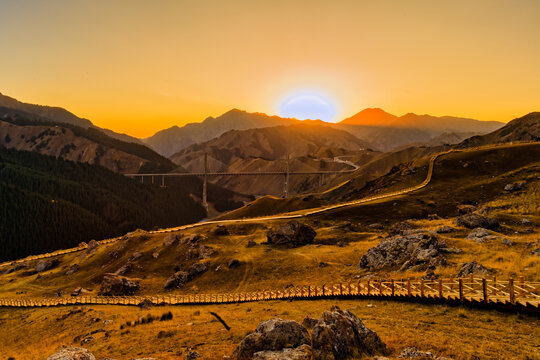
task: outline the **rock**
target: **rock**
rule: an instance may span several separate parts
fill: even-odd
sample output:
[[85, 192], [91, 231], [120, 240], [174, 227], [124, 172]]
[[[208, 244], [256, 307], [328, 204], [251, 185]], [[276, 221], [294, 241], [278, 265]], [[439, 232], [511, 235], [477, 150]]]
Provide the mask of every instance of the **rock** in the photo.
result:
[[409, 230], [413, 230], [414, 228], [411, 224], [405, 221], [404, 222], [400, 222], [393, 224], [389, 230], [389, 233], [393, 235], [400, 234], [401, 234], [402, 231]]
[[509, 192], [518, 191], [524, 189], [525, 185], [525, 183], [523, 182], [516, 182], [514, 183], [506, 184], [504, 188], [504, 190]]
[[458, 272], [457, 277], [465, 277], [472, 274], [477, 275], [487, 275], [491, 272], [490, 271], [482, 265], [474, 261], [462, 264]]
[[466, 238], [468, 240], [473, 240], [480, 243], [485, 242], [490, 235], [490, 234], [488, 230], [484, 228], [479, 227], [474, 229], [470, 232]]
[[222, 225], [217, 225], [215, 229], [213, 230], [213, 234], [217, 236], [221, 236], [230, 235], [230, 233], [226, 226]]
[[424, 352], [419, 350], [415, 347], [408, 347], [404, 349], [403, 349], [399, 356], [399, 358], [423, 358], [421, 359], [430, 358], [434, 358], [433, 354], [430, 352]]
[[478, 214], [472, 213], [473, 214], [468, 214], [460, 216], [456, 219], [456, 224], [459, 226], [463, 226], [472, 229], [482, 227], [480, 228], [492, 229], [496, 228], [499, 224], [497, 220], [484, 216]]
[[172, 276], [167, 279], [164, 285], [165, 290], [166, 289], [179, 288], [185, 285], [188, 281], [188, 273], [185, 271], [177, 271], [179, 272], [175, 272]]
[[91, 291], [91, 289], [85, 289], [81, 287], [78, 287], [74, 289], [70, 295], [73, 296], [78, 296], [83, 293], [87, 293]]
[[305, 345], [310, 345], [310, 341], [309, 334], [306, 328], [294, 321], [277, 318], [265, 321], [259, 324], [254, 332], [246, 336], [235, 349], [231, 359], [237, 360], [252, 359], [255, 353], [263, 351], [280, 351], [286, 348], [296, 348]]
[[128, 260], [129, 261], [134, 261], [142, 257], [144, 253], [137, 251], [135, 252], [134, 252]]
[[521, 221], [522, 224], [530, 224], [530, 220], [526, 218], [523, 218]]
[[183, 237], [180, 241], [181, 244], [192, 244], [192, 245], [202, 241], [206, 240], [206, 238], [204, 235], [198, 234], [194, 234], [192, 235]]
[[473, 205], [458, 205], [457, 209], [458, 209], [459, 214], [465, 215], [466, 214], [470, 214], [476, 211], [478, 209]]
[[438, 220], [442, 218], [436, 214], [429, 214], [428, 216], [428, 220]]
[[132, 270], [133, 266], [134, 265], [130, 262], [128, 262], [114, 272], [113, 274], [118, 275], [124, 275], [128, 273]]
[[103, 279], [99, 293], [99, 295], [108, 296], [122, 296], [131, 295], [139, 290], [139, 285], [138, 281], [121, 276], [113, 274], [106, 274]]
[[334, 307], [329, 311], [324, 312], [317, 325], [316, 324], [311, 333], [313, 354], [313, 359], [333, 359], [337, 360], [344, 359], [359, 358], [365, 355], [373, 355], [378, 354], [385, 355], [389, 354], [389, 350], [376, 333], [366, 327], [361, 320], [348, 310], [343, 311], [336, 307]]
[[254, 240], [250, 239], [247, 244], [246, 247], [249, 248], [256, 246], [257, 244]]
[[318, 265], [319, 268], [324, 268], [329, 266], [329, 264], [324, 262], [320, 262]]
[[442, 248], [439, 250], [443, 253], [455, 254], [459, 254], [463, 253], [463, 250], [458, 248]]
[[411, 270], [419, 270], [440, 266], [445, 264], [446, 260], [442, 252], [443, 248], [435, 236], [428, 234], [413, 234], [411, 235], [398, 235], [381, 240], [378, 245], [368, 250], [361, 258], [358, 266], [360, 269], [377, 270], [385, 268], [398, 267], [400, 271]]
[[446, 233], [450, 233], [456, 230], [453, 227], [449, 226], [440, 226], [434, 231], [439, 234]]
[[88, 244], [87, 247], [87, 253], [93, 252], [99, 245], [99, 242], [95, 240], [92, 239]]
[[438, 277], [433, 271], [428, 269], [425, 275], [420, 278], [426, 280], [431, 280], [438, 279]]
[[151, 300], [147, 299], [144, 299], [137, 305], [140, 309], [145, 310], [146, 310], [153, 306], [153, 304]]
[[379, 223], [375, 223], [368, 225], [369, 228], [374, 229], [382, 229], [383, 227], [383, 225]]
[[87, 349], [75, 347], [65, 347], [59, 351], [54, 354], [49, 356], [46, 360], [94, 360], [96, 359], [94, 355], [90, 353]]
[[162, 252], [158, 250], [158, 251], [153, 252], [152, 254], [152, 258], [155, 259], [159, 258], [159, 257], [161, 253]]
[[229, 269], [235, 268], [239, 266], [240, 266], [241, 262], [237, 259], [231, 259], [228, 263], [227, 265]]
[[540, 248], [537, 248], [533, 250], [530, 253], [530, 255], [533, 255], [540, 256]]
[[66, 275], [71, 275], [76, 272], [79, 271], [80, 268], [78, 264], [74, 264], [70, 266], [66, 273]]
[[212, 247], [204, 245], [200, 245], [199, 248], [198, 252], [199, 254], [199, 259], [206, 259], [210, 257], [215, 254], [215, 250]]
[[308, 226], [297, 221], [291, 221], [275, 230], [270, 230], [267, 234], [268, 243], [279, 245], [285, 245], [291, 247], [296, 247], [312, 243], [316, 235], [315, 230]]
[[51, 269], [59, 264], [59, 260], [57, 259], [44, 259], [46, 260], [42, 260], [38, 261], [34, 269], [36, 273], [39, 273]]
[[10, 268], [3, 273], [5, 274], [9, 274], [18, 271], [22, 269], [28, 268], [28, 264], [25, 262], [13, 262]]
[[196, 351], [187, 351], [186, 354], [186, 359], [189, 360], [193, 360], [202, 356]]
[[515, 243], [512, 241], [506, 238], [503, 238], [501, 241], [502, 244], [508, 246], [513, 246]]
[[84, 242], [80, 242], [78, 245], [79, 248], [85, 248], [87, 247], [87, 243], [83, 241]]
[[312, 348], [308, 345], [305, 344], [295, 348], [285, 348], [279, 351], [262, 351], [254, 353], [252, 360], [312, 360]]
[[180, 271], [176, 272], [170, 277], [166, 281], [164, 285], [164, 289], [178, 288], [182, 287], [188, 282], [192, 280], [197, 276], [202, 273], [206, 271], [207, 269], [206, 265], [200, 262], [197, 262], [190, 267], [187, 271]]
[[169, 234], [163, 238], [163, 246], [169, 246], [173, 245], [177, 243], [179, 239], [177, 235], [175, 234]]

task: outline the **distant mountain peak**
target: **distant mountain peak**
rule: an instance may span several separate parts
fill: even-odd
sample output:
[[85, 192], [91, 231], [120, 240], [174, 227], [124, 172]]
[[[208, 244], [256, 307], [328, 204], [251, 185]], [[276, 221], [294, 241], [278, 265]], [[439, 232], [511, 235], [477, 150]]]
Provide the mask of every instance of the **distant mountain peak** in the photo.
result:
[[398, 117], [386, 112], [380, 108], [367, 108], [354, 115], [341, 121], [340, 124], [357, 125], [382, 126], [388, 125]]

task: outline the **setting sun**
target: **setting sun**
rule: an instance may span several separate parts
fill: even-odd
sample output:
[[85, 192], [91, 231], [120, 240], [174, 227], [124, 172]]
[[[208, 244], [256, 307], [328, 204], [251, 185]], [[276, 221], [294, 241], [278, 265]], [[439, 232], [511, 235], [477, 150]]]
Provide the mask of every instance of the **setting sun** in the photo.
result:
[[336, 111], [336, 107], [333, 102], [329, 97], [318, 92], [310, 91], [300, 91], [287, 95], [284, 99], [280, 101], [278, 112], [280, 116], [284, 117], [295, 118], [301, 120], [309, 119], [313, 120], [317, 119], [329, 122], [335, 121]]

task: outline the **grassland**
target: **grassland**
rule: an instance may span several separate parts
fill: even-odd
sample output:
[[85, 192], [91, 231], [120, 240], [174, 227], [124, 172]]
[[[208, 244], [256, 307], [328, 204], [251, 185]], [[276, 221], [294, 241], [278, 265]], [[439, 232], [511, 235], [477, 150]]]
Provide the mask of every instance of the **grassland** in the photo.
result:
[[[275, 301], [214, 306], [153, 307], [147, 311], [134, 307], [96, 306], [84, 307], [82, 312], [71, 315], [61, 321], [74, 307], [63, 307], [36, 309], [0, 309], [0, 328], [7, 329], [0, 338], [0, 351], [4, 357], [12, 356], [16, 359], [42, 359], [58, 350], [62, 345], [81, 346], [81, 341], [89, 336], [94, 338], [82, 344], [98, 358], [130, 359], [136, 357], [154, 357], [160, 359], [181, 359], [188, 349], [195, 349], [206, 359], [222, 359], [231, 354], [237, 344], [262, 321], [274, 317], [296, 320], [301, 322], [305, 316], [318, 317], [333, 305], [350, 309], [385, 341], [392, 350], [392, 357], [397, 357], [404, 347], [413, 346], [458, 360], [483, 359], [540, 359], [540, 321], [536, 318], [521, 315], [435, 305], [412, 304], [389, 301], [351, 300], [322, 300], [318, 301], [297, 301], [291, 302]], [[170, 310], [174, 319], [133, 326], [125, 326], [126, 322], [134, 321], [149, 314], [158, 317]], [[217, 312], [231, 328], [228, 332], [209, 312]], [[105, 330], [86, 336], [81, 336], [96, 330]]]

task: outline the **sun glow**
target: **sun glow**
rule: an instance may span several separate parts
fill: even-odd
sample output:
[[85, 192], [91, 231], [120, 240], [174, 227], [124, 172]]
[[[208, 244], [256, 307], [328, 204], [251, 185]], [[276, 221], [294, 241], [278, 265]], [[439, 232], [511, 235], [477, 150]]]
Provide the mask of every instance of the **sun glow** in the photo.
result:
[[313, 120], [318, 119], [328, 122], [335, 121], [336, 114], [337, 114], [335, 102], [328, 96], [317, 91], [296, 91], [289, 94], [279, 101], [278, 106], [278, 112], [280, 116], [285, 117], [294, 118], [302, 120], [309, 119]]

